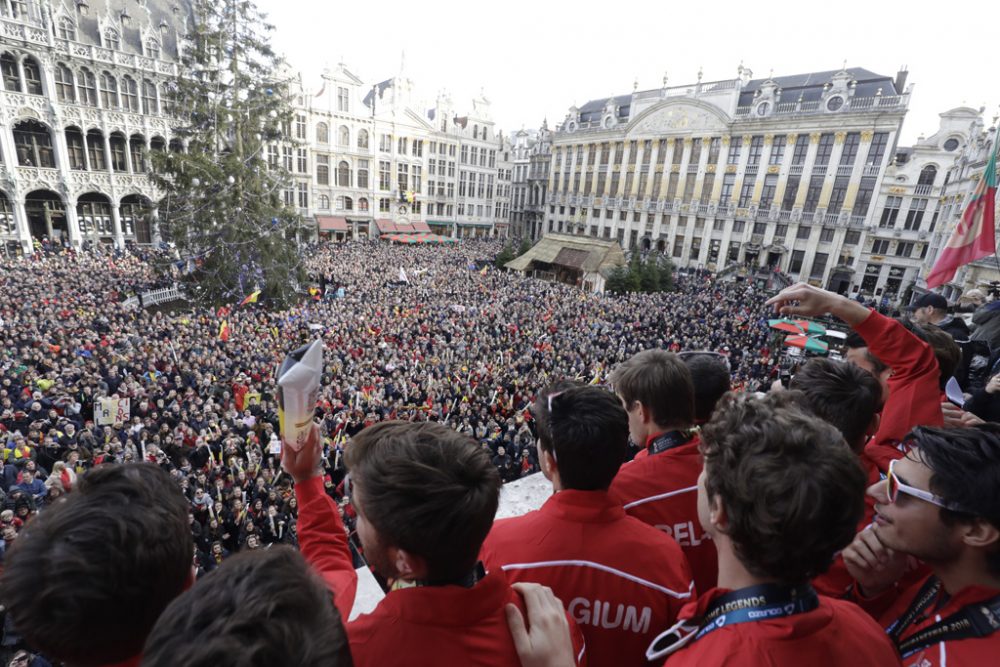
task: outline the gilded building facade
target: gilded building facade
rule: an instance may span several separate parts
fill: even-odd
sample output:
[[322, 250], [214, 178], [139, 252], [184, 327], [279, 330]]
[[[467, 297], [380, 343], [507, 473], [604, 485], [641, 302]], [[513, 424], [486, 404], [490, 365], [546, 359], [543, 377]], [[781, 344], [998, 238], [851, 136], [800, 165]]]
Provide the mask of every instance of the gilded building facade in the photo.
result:
[[905, 71], [892, 78], [858, 68], [758, 79], [741, 66], [736, 79], [689, 84], [644, 91], [593, 101], [571, 110], [552, 136], [552, 156], [541, 232], [567, 232], [617, 240], [627, 249], [656, 250], [668, 254], [680, 266], [700, 267], [727, 273], [746, 267], [763, 267], [845, 293], [860, 291], [859, 260], [867, 233], [871, 228], [875, 201], [891, 159], [909, 100]]

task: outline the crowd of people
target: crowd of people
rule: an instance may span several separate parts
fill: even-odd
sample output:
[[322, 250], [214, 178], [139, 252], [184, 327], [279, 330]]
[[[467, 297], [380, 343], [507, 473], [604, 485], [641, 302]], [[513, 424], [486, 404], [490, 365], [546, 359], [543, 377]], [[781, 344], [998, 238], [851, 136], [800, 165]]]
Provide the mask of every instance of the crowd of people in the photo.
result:
[[[395, 247], [371, 242], [311, 248], [308, 265], [320, 291], [289, 310], [272, 310], [264, 303], [172, 312], [127, 308], [122, 301], [173, 279], [154, 270], [164, 255], [74, 253], [52, 248], [0, 268], [0, 282], [9, 298], [0, 305], [0, 338], [5, 342], [0, 364], [0, 439], [3, 445], [2, 503], [21, 523], [72, 488], [73, 478], [96, 463], [149, 460], [170, 469], [192, 502], [193, 528], [205, 572], [242, 547], [295, 542], [297, 506], [288, 480], [278, 472], [274, 369], [286, 352], [317, 336], [326, 341], [326, 365], [318, 415], [325, 425], [328, 484], [333, 494], [344, 474], [341, 456], [345, 441], [366, 426], [381, 420], [441, 421], [483, 444], [506, 482], [539, 469], [529, 405], [542, 385], [559, 376], [603, 383], [612, 365], [644, 347], [717, 349], [730, 355], [735, 383], [762, 380], [772, 368], [758, 309], [763, 298], [748, 288], [679, 279], [680, 291], [668, 295], [598, 296], [496, 270], [480, 270], [499, 249], [497, 241], [467, 242], [454, 249]], [[100, 400], [109, 397], [130, 400], [127, 421], [98, 423]], [[230, 331], [223, 341], [218, 332], [224, 320]]]
[[[418, 248], [357, 243], [309, 248], [308, 264], [315, 287], [293, 308], [278, 311], [263, 303], [172, 311], [125, 308], [122, 297], [163, 281], [147, 257], [46, 252], [0, 268], [5, 293], [18, 295], [0, 304], [0, 430], [3, 441], [3, 594], [6, 646], [33, 646], [70, 665], [147, 664], [528, 664], [795, 664], [806, 656], [830, 664], [926, 666], [980, 664], [997, 646], [989, 620], [1000, 614], [996, 562], [1000, 541], [1000, 438], [996, 427], [948, 401], [944, 390], [962, 357], [951, 335], [929, 323], [898, 322], [838, 295], [800, 284], [770, 298], [747, 283], [719, 284], [706, 274], [678, 279], [675, 293], [597, 296], [494, 269], [495, 241], [468, 241], [455, 248]], [[302, 451], [281, 447], [273, 373], [286, 352], [321, 336], [327, 357], [312, 436]], [[773, 380], [777, 364], [766, 322], [771, 308], [794, 317], [831, 314], [852, 330], [844, 362], [813, 360], [798, 369], [787, 390]], [[538, 512], [493, 525], [500, 484], [541, 469], [556, 492]], [[392, 590], [373, 613], [347, 623], [362, 561]], [[127, 420], [101, 425], [107, 398], [130, 400]], [[120, 547], [107, 564], [95, 555], [111, 540]], [[116, 638], [80, 644], [100, 632]]]

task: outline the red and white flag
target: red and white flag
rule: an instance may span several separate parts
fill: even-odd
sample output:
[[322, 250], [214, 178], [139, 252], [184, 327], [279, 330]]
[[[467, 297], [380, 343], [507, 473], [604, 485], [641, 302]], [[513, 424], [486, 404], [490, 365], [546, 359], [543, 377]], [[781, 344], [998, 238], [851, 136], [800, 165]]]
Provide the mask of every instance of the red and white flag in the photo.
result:
[[984, 173], [959, 223], [941, 252], [926, 279], [927, 287], [934, 288], [944, 284], [953, 279], [958, 268], [996, 252], [995, 225], [997, 179], [996, 164], [997, 148], [995, 145]]

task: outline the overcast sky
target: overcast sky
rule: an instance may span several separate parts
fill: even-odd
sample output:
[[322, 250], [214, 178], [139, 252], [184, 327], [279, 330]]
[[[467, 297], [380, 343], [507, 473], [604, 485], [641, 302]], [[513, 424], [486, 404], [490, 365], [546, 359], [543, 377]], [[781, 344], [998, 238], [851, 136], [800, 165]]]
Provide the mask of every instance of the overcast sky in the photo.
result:
[[431, 101], [439, 89], [448, 89], [459, 112], [469, 108], [468, 101], [482, 89], [492, 104], [493, 117], [501, 130], [537, 127], [546, 116], [551, 126], [562, 120], [571, 105], [630, 92], [637, 78], [640, 90], [660, 87], [665, 71], [671, 86], [694, 82], [700, 66], [706, 81], [733, 78], [741, 61], [758, 77], [840, 69], [843, 63], [893, 77], [901, 65], [907, 65], [914, 91], [903, 128], [902, 145], [937, 130], [939, 112], [958, 106], [984, 107], [987, 127], [1000, 106], [1000, 91], [989, 47], [997, 41], [999, 11], [983, 1], [955, 0], [936, 6], [896, 0], [842, 0], [835, 2], [773, 0], [755, 6], [731, 0], [689, 3], [658, 1], [551, 2], [544, 0], [502, 0], [493, 3], [464, 0], [337, 2], [329, 0], [255, 0], [276, 27], [272, 43], [304, 77], [305, 85], [319, 90], [322, 68], [341, 62], [368, 84], [396, 75], [405, 52], [405, 70], [423, 97]]

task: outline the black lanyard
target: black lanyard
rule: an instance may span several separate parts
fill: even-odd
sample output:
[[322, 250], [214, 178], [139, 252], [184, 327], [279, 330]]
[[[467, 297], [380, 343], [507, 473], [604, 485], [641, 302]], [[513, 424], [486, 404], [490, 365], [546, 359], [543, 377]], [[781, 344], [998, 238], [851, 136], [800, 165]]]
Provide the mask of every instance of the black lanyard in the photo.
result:
[[702, 617], [682, 621], [656, 638], [647, 650], [647, 660], [658, 660], [722, 627], [751, 622], [780, 619], [815, 610], [819, 605], [819, 599], [810, 583], [795, 586], [769, 584], [757, 585], [733, 591], [714, 600]]
[[657, 436], [648, 444], [647, 448], [650, 455], [658, 454], [685, 444], [691, 440], [692, 436], [690, 432], [675, 431], [664, 432]]
[[896, 645], [902, 657], [907, 657], [930, 646], [947, 641], [990, 636], [1000, 628], [1000, 595], [989, 600], [964, 606], [955, 613], [903, 640], [901, 636], [913, 623], [916, 619], [940, 594], [942, 586], [941, 581], [935, 577], [931, 577], [921, 588], [914, 600], [900, 618], [886, 629], [888, 636]]

